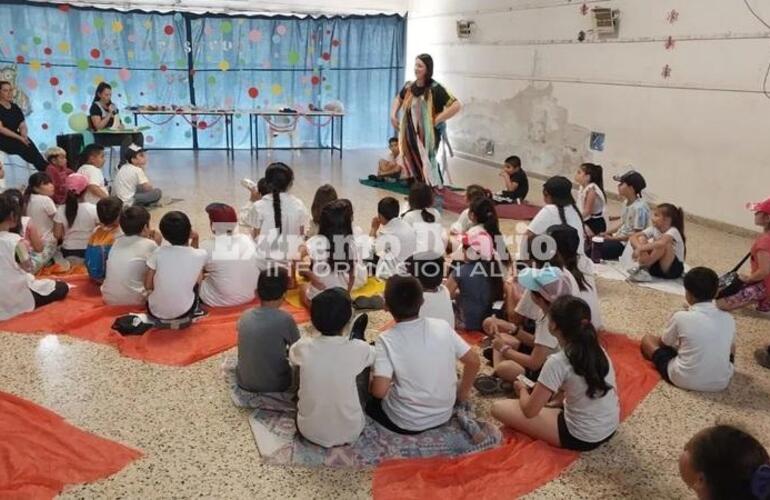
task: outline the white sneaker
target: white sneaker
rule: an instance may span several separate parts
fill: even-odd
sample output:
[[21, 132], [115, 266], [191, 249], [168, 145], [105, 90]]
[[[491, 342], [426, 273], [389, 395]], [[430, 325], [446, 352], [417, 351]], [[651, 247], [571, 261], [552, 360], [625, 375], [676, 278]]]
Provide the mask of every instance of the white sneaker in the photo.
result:
[[652, 277], [646, 269], [641, 268], [637, 268], [634, 272], [630, 274], [628, 279], [633, 282], [649, 282], [654, 281]]
[[252, 180], [247, 178], [243, 178], [240, 182], [241, 185], [245, 188], [251, 191], [256, 191], [257, 189], [257, 183]]

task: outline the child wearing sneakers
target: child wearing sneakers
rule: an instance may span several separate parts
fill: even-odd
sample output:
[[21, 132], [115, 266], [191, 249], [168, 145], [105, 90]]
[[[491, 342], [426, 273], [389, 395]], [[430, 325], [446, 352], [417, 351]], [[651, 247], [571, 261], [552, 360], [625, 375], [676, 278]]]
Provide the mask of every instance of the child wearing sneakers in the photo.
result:
[[[467, 400], [480, 364], [478, 356], [445, 321], [430, 318], [420, 319], [419, 314], [423, 301], [423, 290], [418, 280], [411, 276], [394, 276], [387, 281], [385, 291], [385, 302], [396, 323], [394, 327], [380, 335], [375, 344], [376, 353], [371, 386], [371, 398], [366, 409], [367, 414], [386, 429], [402, 434], [414, 434], [443, 425], [451, 418], [455, 402]], [[463, 365], [462, 379], [458, 385], [455, 365], [458, 359]]]
[[317, 337], [303, 337], [290, 347], [289, 358], [292, 365], [299, 368], [299, 384], [297, 410], [297, 428], [304, 438], [325, 448], [354, 443], [365, 427], [365, 418], [357, 386], [357, 376], [375, 361], [374, 348], [362, 340], [340, 335], [352, 316], [352, 303], [346, 291], [340, 288], [331, 288], [323, 291], [313, 298], [311, 306], [311, 319], [313, 326], [322, 334]]
[[621, 216], [621, 221], [612, 228], [601, 235], [604, 239], [601, 248], [601, 256], [603, 260], [618, 260], [625, 250], [625, 245], [633, 234], [647, 229], [650, 219], [650, 210], [648, 204], [642, 197], [642, 193], [646, 186], [646, 181], [640, 173], [634, 170], [630, 170], [620, 176], [613, 176], [613, 180], [618, 181], [618, 192], [625, 202]]
[[719, 310], [713, 302], [717, 292], [719, 279], [715, 272], [705, 267], [695, 267], [683, 277], [689, 309], [673, 313], [662, 337], [648, 335], [643, 338], [641, 347], [644, 357], [652, 361], [664, 380], [674, 385], [685, 389], [697, 391], [720, 391], [727, 388], [734, 372], [733, 358], [735, 347], [736, 326], [733, 317], [728, 313]]
[[300, 339], [299, 331], [292, 316], [280, 308], [284, 301], [289, 282], [288, 270], [278, 266], [271, 266], [261, 272], [255, 292], [260, 300], [260, 306], [245, 311], [237, 323], [238, 339], [238, 363], [236, 372], [238, 385], [245, 390], [253, 392], [286, 392], [293, 387], [292, 372], [287, 355], [288, 348]]
[[124, 209], [119, 215], [119, 224], [123, 235], [117, 238], [111, 249], [107, 260], [105, 278], [101, 288], [103, 300], [108, 305], [145, 305], [148, 293], [144, 285], [144, 278], [147, 271], [147, 261], [149, 256], [154, 253], [161, 241], [160, 234], [150, 229], [150, 214], [145, 207], [133, 206]]
[[185, 213], [178, 211], [172, 211], [165, 214], [160, 222], [159, 227], [163, 238], [171, 245], [159, 247], [147, 260], [148, 271], [145, 277], [145, 288], [149, 291], [148, 302], [149, 313], [154, 317], [161, 320], [170, 320], [192, 318], [199, 310], [198, 286], [202, 278], [202, 272], [208, 257], [206, 251], [198, 248], [198, 235], [192, 230], [190, 221]]
[[111, 249], [116, 239], [121, 233], [119, 219], [123, 206], [123, 202], [115, 196], [111, 196], [98, 201], [96, 205], [97, 215], [100, 223], [90, 236], [85, 252], [85, 264], [90, 278], [97, 283], [101, 283], [104, 279], [106, 274], [106, 263]]

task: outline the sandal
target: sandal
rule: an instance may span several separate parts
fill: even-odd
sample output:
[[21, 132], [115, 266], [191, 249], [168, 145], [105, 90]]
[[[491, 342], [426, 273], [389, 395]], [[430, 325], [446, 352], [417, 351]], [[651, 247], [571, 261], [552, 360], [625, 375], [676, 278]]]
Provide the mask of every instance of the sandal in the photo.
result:
[[480, 394], [487, 396], [510, 393], [513, 389], [513, 385], [509, 382], [503, 380], [497, 376], [481, 375], [476, 378], [473, 385]]

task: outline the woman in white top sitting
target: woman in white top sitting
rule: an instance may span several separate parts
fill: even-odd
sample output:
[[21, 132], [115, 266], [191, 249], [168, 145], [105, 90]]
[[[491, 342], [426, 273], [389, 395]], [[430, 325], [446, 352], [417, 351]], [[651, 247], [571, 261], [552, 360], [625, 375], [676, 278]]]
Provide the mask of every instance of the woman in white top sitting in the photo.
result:
[[441, 223], [441, 213], [433, 207], [434, 199], [433, 189], [425, 183], [415, 183], [411, 186], [408, 198], [409, 210], [402, 215], [402, 219], [414, 228], [416, 235], [416, 251], [412, 257], [416, 260], [431, 260], [436, 259], [444, 255], [448, 240], [446, 233]]
[[[506, 425], [537, 439], [542, 440], [553, 446], [579, 451], [593, 450], [611, 438], [619, 427], [620, 409], [614, 370], [610, 359], [599, 343], [596, 332], [591, 323], [590, 307], [581, 299], [571, 296], [561, 296], [551, 303], [549, 313], [551, 334], [556, 337], [562, 350], [548, 357], [535, 384], [531, 389], [521, 381], [514, 382], [514, 390], [519, 396], [518, 400], [510, 399], [496, 402], [492, 409], [492, 415]], [[559, 392], [563, 393], [563, 409], [545, 406]]]
[[604, 233], [607, 229], [605, 215], [606, 197], [603, 186], [603, 170], [601, 166], [591, 163], [583, 163], [578, 169], [575, 178], [575, 180], [579, 186], [577, 201], [577, 206], [581, 212], [585, 228], [586, 234], [590, 237]]

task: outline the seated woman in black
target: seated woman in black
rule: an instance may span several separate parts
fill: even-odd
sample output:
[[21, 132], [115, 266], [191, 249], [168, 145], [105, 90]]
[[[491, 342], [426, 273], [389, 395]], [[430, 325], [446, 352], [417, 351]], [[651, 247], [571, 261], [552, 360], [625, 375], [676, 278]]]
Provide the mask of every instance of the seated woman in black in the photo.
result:
[[33, 142], [28, 136], [28, 130], [23, 112], [13, 101], [13, 87], [8, 81], [0, 81], [0, 150], [10, 155], [18, 155], [27, 162], [33, 164], [38, 171], [45, 171], [49, 163], [43, 157]]
[[121, 146], [120, 155], [120, 164], [125, 160], [127, 149], [132, 143], [143, 147], [143, 136], [142, 132], [104, 133], [105, 129], [119, 130], [123, 128], [122, 122], [118, 116], [118, 109], [111, 100], [112, 94], [112, 87], [105, 82], [101, 82], [97, 87], [92, 105], [89, 112], [89, 125], [94, 134], [94, 143], [104, 146]]

